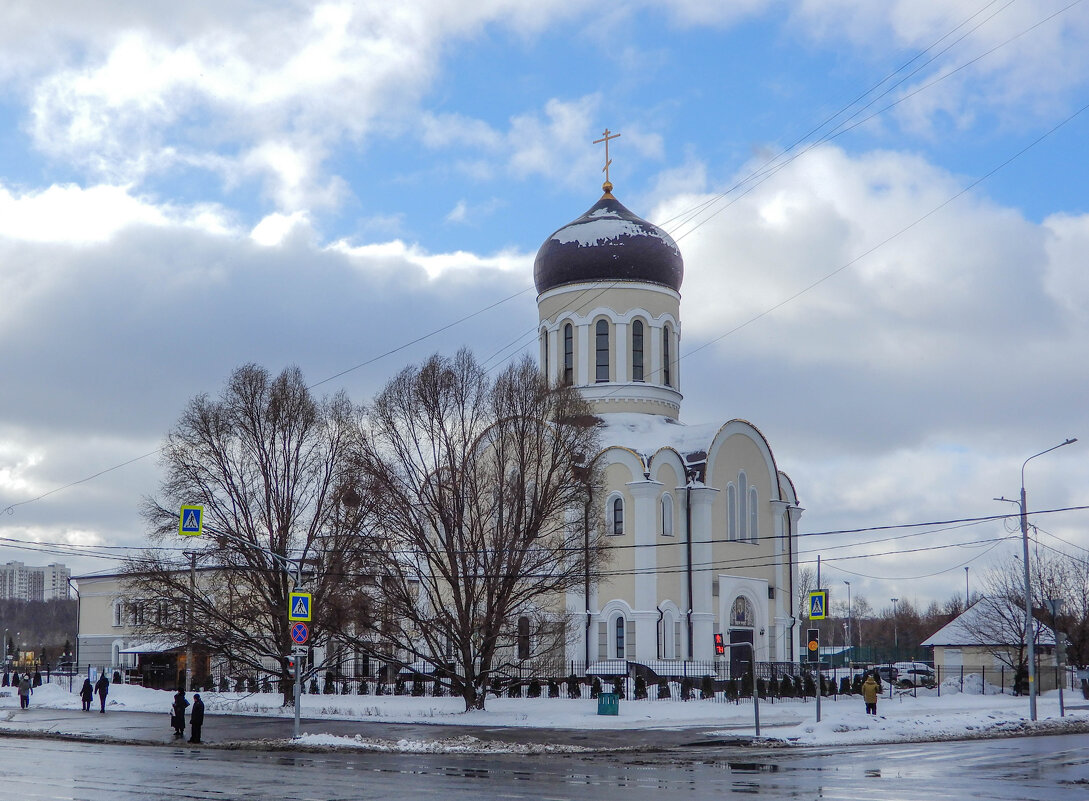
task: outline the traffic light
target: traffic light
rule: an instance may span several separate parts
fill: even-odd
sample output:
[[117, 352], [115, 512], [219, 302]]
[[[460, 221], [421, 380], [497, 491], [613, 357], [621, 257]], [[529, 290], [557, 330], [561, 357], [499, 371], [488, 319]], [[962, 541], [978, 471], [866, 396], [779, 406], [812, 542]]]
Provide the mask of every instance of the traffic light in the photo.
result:
[[819, 629], [807, 629], [807, 642], [806, 661], [811, 662], [819, 662]]
[[714, 635], [715, 655], [724, 655], [726, 650], [722, 633], [717, 633]]
[[287, 667], [289, 671], [293, 671], [295, 668], [295, 656], [287, 656]]

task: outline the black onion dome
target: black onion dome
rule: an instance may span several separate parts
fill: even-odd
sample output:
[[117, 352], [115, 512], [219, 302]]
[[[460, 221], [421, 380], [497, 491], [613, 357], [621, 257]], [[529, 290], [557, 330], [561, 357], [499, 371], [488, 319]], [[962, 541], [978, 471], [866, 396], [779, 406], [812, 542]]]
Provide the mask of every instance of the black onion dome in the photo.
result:
[[534, 268], [534, 277], [538, 295], [563, 284], [591, 281], [631, 281], [655, 283], [679, 291], [683, 278], [683, 260], [675, 241], [660, 228], [634, 215], [607, 191], [602, 198], [582, 216], [559, 229], [546, 240], [537, 253]]

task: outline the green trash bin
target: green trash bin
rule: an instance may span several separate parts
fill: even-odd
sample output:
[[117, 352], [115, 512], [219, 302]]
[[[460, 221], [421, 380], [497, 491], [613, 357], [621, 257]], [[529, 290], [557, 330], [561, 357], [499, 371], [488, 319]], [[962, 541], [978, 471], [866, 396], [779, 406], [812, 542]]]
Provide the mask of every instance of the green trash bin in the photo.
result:
[[598, 694], [598, 706], [597, 715], [610, 715], [617, 716], [619, 713], [619, 698], [618, 694], [609, 692], [603, 692]]

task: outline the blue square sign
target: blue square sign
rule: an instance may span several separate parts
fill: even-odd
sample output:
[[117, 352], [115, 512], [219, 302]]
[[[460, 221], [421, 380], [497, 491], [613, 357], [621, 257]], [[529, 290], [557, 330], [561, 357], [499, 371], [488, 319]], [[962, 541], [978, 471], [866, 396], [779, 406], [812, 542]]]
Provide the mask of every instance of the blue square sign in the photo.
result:
[[181, 507], [179, 522], [179, 534], [182, 536], [198, 536], [202, 535], [203, 520], [203, 506], [187, 505]]
[[307, 622], [311, 621], [312, 596], [309, 592], [294, 591], [289, 594], [289, 611], [288, 619], [292, 622]]

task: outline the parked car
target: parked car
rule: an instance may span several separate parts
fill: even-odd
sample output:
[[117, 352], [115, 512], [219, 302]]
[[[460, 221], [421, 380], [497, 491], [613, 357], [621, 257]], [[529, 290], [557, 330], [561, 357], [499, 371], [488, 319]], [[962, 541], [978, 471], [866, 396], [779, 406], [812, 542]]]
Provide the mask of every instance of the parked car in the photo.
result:
[[897, 672], [897, 682], [900, 686], [911, 687], [923, 686], [932, 687], [936, 685], [936, 679], [934, 670], [929, 664], [918, 662], [902, 662], [895, 665]]

